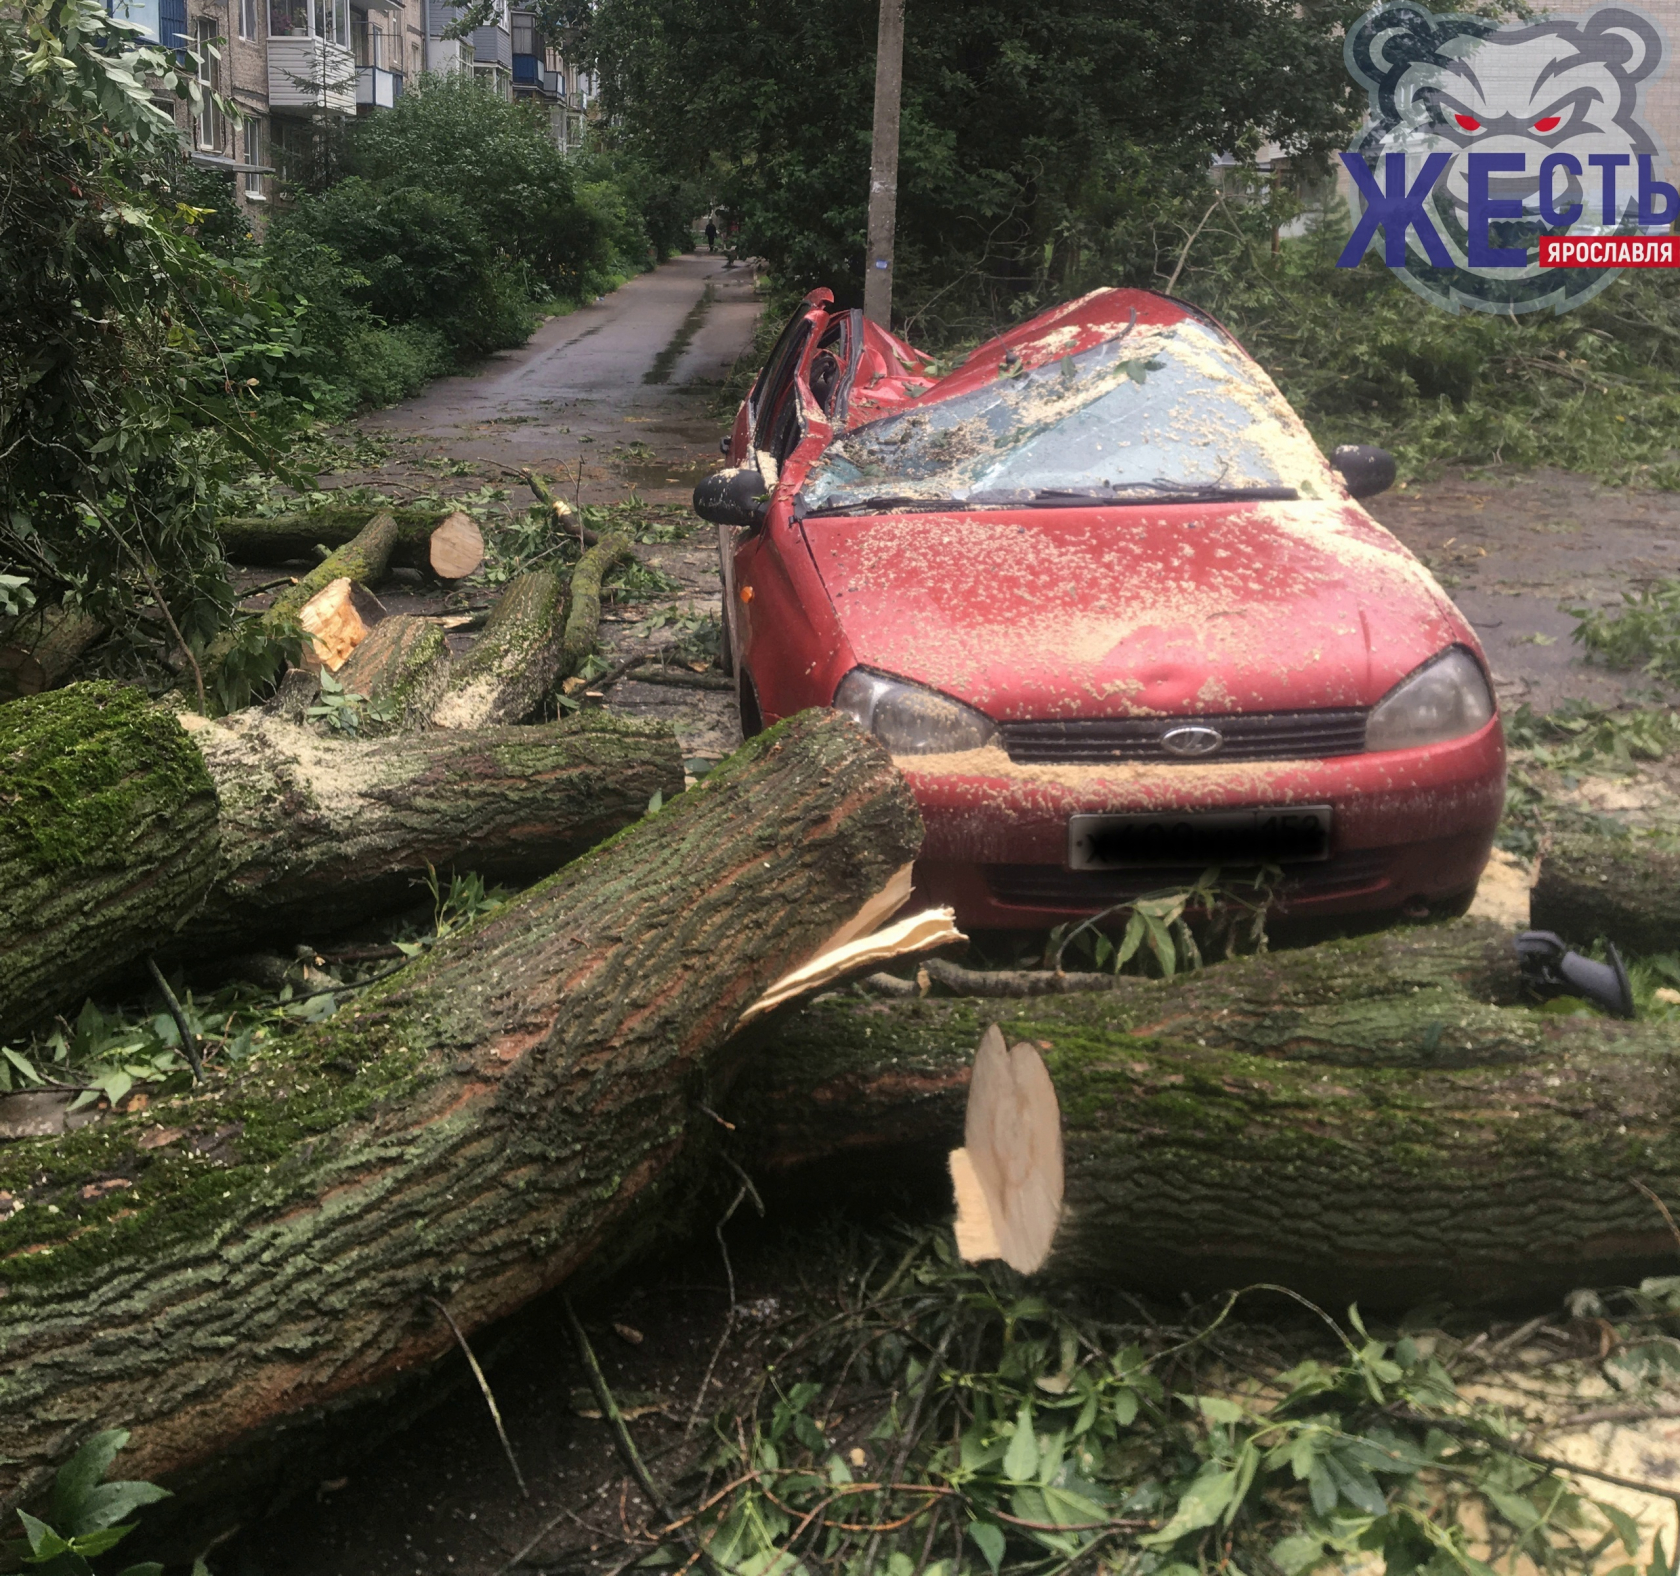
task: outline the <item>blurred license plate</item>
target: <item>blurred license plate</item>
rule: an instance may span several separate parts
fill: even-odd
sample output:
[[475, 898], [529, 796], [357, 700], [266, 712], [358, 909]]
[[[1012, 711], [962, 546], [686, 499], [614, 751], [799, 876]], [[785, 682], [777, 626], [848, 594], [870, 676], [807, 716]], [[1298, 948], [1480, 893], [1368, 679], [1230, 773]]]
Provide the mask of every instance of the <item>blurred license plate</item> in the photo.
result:
[[1069, 821], [1069, 864], [1072, 869], [1113, 869], [1224, 864], [1245, 866], [1320, 861], [1328, 859], [1332, 807], [1320, 805], [1209, 812], [1169, 812], [1074, 816]]

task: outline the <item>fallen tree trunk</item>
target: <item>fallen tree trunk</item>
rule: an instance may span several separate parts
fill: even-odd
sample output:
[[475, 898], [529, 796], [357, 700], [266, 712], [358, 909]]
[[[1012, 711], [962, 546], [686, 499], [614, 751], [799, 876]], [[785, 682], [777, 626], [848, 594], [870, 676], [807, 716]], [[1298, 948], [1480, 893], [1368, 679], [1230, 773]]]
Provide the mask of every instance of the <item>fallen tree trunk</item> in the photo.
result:
[[472, 650], [452, 665], [445, 680], [444, 692], [430, 715], [431, 726], [444, 729], [472, 729], [494, 724], [521, 722], [538, 710], [552, 689], [561, 665], [566, 582], [557, 571], [538, 568], [516, 578], [504, 589]]
[[246, 949], [259, 942], [317, 940], [369, 917], [414, 904], [429, 870], [475, 872], [489, 881], [528, 882], [555, 869], [642, 816], [652, 796], [681, 794], [684, 767], [675, 738], [664, 725], [592, 712], [549, 725], [354, 740], [328, 737], [251, 710], [219, 724], [184, 715], [218, 796], [219, 845], [215, 878], [201, 907], [166, 950], [173, 956]]
[[633, 558], [632, 544], [623, 536], [607, 536], [584, 552], [573, 572], [569, 589], [569, 605], [561, 650], [560, 675], [573, 676], [595, 648], [598, 636], [602, 582], [606, 574], [616, 565]]
[[0, 1515], [39, 1493], [76, 1446], [101, 1427], [132, 1429], [125, 1470], [181, 1484], [195, 1466], [232, 1476], [234, 1447], [255, 1445], [443, 1355], [454, 1339], [429, 1299], [439, 1298], [468, 1333], [595, 1261], [614, 1263], [667, 1229], [687, 1160], [719, 1130], [696, 1106], [734, 1022], [769, 984], [816, 951], [914, 857], [922, 832], [912, 796], [882, 749], [837, 714], [808, 712], [765, 733], [657, 814], [459, 934], [325, 1024], [300, 1028], [196, 1090], [61, 1136], [0, 1146]]
[[962, 1141], [969, 1068], [985, 1027], [999, 1022], [1009, 1043], [1039, 1047], [1060, 1104], [1066, 1156], [1066, 1207], [1046, 1273], [1120, 1288], [1166, 1292], [1280, 1281], [1327, 1303], [1403, 1307], [1437, 1296], [1461, 1304], [1550, 1297], [1574, 1287], [1629, 1282], [1672, 1265], [1675, 1241], [1635, 1179], [1680, 1209], [1680, 1036], [1671, 1025], [1543, 1015], [1523, 1005], [1509, 935], [1473, 919], [1222, 964], [1174, 982], [1123, 981], [1112, 992], [1020, 999], [831, 1000], [791, 1010], [742, 1037], [754, 1071], [723, 1110], [770, 1172], [817, 1174], [830, 1194], [843, 1163], [877, 1174], [918, 1155], [929, 1171]]
[[378, 622], [336, 675], [346, 692], [368, 696], [389, 718], [388, 725], [400, 730], [424, 728], [449, 679], [451, 659], [444, 630], [430, 619], [398, 614]]
[[310, 601], [334, 581], [342, 578], [369, 588], [385, 575], [397, 537], [396, 523], [388, 513], [374, 516], [357, 536], [336, 550], [293, 584], [277, 594], [263, 616], [267, 623], [294, 619]]
[[52, 689], [67, 678], [82, 655], [105, 633], [105, 625], [85, 611], [48, 605], [13, 620], [0, 640], [0, 702]]
[[71, 997], [136, 958], [204, 900], [214, 874], [218, 834], [216, 792], [201, 757], [173, 716], [135, 688], [83, 683], [0, 707], [0, 955], [0, 1038], [56, 1008], [72, 1006]]
[[90, 990], [153, 951], [165, 956], [242, 950], [268, 940], [317, 941], [372, 914], [411, 903], [429, 865], [527, 883], [640, 817], [653, 794], [680, 795], [684, 769], [676, 740], [662, 725], [589, 713], [553, 725], [368, 740], [329, 737], [252, 709], [215, 724], [188, 712], [178, 718], [131, 688], [103, 684], [74, 686], [0, 709], [0, 759], [8, 760], [7, 793], [0, 800], [0, 1039], [53, 1010], [73, 1010]]
[[1650, 836], [1566, 832], [1554, 834], [1541, 859], [1537, 882], [1531, 895], [1530, 922], [1533, 928], [1554, 931], [1574, 945], [1583, 947], [1602, 937], [1629, 954], [1646, 955], [1680, 952], [1680, 849]]
[[[382, 510], [369, 506], [357, 508], [336, 508], [269, 518], [227, 517], [216, 524], [226, 557], [235, 563], [258, 566], [316, 561], [319, 547], [335, 548], [350, 542], [381, 512], [389, 515], [398, 529], [389, 560], [393, 566], [415, 568], [451, 580], [471, 573], [483, 559], [483, 540], [475, 521], [460, 511], [397, 509]], [[442, 530], [444, 534], [434, 548], [434, 538]]]

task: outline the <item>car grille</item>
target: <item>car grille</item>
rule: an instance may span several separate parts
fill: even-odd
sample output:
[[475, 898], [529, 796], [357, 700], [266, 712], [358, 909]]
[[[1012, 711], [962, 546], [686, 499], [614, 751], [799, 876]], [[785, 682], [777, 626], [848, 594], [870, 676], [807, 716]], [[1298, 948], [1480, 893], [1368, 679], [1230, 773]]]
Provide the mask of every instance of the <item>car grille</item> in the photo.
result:
[[[1162, 867], [1134, 870], [1086, 871], [1048, 865], [993, 865], [982, 868], [988, 889], [995, 902], [1012, 906], [1094, 912], [1154, 892], [1182, 890], [1195, 884], [1205, 872], [1205, 867]], [[1276, 890], [1281, 901], [1294, 897], [1320, 897], [1372, 887], [1383, 880], [1387, 856], [1380, 850], [1355, 850], [1312, 864], [1288, 867]], [[1246, 896], [1245, 882], [1258, 872], [1231, 867], [1222, 872], [1222, 881]]]
[[[1005, 722], [999, 726], [1000, 740], [1012, 761], [1023, 764], [1084, 764], [1125, 761], [1212, 762], [1323, 758], [1361, 753], [1365, 749], [1366, 712], [1364, 708], [1203, 716]], [[1187, 725], [1217, 729], [1224, 739], [1218, 748], [1200, 756], [1180, 756], [1163, 748], [1162, 735]]]

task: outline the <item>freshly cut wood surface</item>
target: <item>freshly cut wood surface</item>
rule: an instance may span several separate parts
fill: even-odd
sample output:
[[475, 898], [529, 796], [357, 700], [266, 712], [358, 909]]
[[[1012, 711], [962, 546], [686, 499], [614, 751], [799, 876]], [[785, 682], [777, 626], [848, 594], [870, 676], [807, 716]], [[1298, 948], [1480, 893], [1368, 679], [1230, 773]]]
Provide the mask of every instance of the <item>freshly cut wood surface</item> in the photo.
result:
[[344, 578], [366, 587], [374, 585], [385, 575], [397, 536], [396, 521], [388, 514], [378, 514], [350, 541], [335, 551], [295, 583], [277, 594], [264, 617], [270, 621], [296, 617], [317, 594], [336, 580]]
[[1572, 1287], [1628, 1283], [1673, 1267], [1674, 1238], [1635, 1177], [1680, 1211], [1680, 1037], [1671, 1025], [1549, 1015], [1524, 1004], [1510, 934], [1484, 921], [1465, 920], [1220, 964], [1171, 982], [1124, 980], [1110, 992], [1016, 1000], [942, 998], [798, 1003], [746, 1031], [740, 1053], [754, 1069], [723, 1107], [770, 1172], [816, 1175], [831, 1190], [850, 1164], [865, 1174], [922, 1161], [931, 1175], [963, 1140], [971, 1048], [995, 1021], [1009, 1043], [1035, 1046], [1053, 1083], [1063, 1118], [1066, 1203], [1044, 1274], [1172, 1295], [1271, 1280], [1289, 1284], [1326, 1304], [1402, 1308], [1439, 1296], [1460, 1305], [1554, 1298]]
[[480, 528], [470, 515], [461, 510], [447, 515], [431, 534], [427, 546], [428, 568], [441, 579], [456, 580], [468, 577], [482, 565], [486, 553]]
[[998, 1258], [1025, 1275], [1038, 1271], [1050, 1255], [1060, 1222], [1064, 1183], [1060, 1108], [1052, 1081], [1035, 1046], [1024, 1042], [1009, 1048], [997, 1024], [987, 1027], [975, 1055], [965, 1114], [964, 1145], [949, 1156], [958, 1205], [956, 1235], [961, 1256], [972, 1262]]
[[316, 661], [335, 674], [367, 637], [384, 611], [370, 593], [346, 576], [328, 583], [299, 610], [298, 622], [310, 639], [310, 648]]
[[[913, 797], [881, 746], [834, 712], [811, 712], [770, 729], [660, 811], [459, 934], [322, 1025], [302, 1027], [193, 1091], [58, 1137], [0, 1144], [0, 1515], [30, 1500], [83, 1441], [103, 1427], [132, 1430], [124, 1471], [183, 1489], [213, 1473], [224, 1486], [262, 1446], [366, 1392], [387, 1388], [454, 1349], [452, 1333], [428, 1299], [440, 1298], [468, 1334], [587, 1266], [604, 1270], [681, 1222], [696, 1168], [720, 1129], [700, 1108], [731, 1064], [720, 1054], [745, 1007], [831, 935], [917, 853], [922, 831]], [[119, 1174], [130, 1188], [93, 1187]]]

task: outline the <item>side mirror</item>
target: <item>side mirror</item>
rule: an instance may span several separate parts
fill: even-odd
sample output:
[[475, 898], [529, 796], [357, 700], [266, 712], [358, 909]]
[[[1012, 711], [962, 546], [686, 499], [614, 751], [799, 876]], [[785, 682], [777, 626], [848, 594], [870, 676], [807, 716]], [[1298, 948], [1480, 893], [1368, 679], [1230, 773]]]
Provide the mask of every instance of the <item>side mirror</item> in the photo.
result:
[[724, 469], [702, 480], [693, 492], [693, 508], [700, 517], [712, 523], [756, 529], [762, 526], [768, 511], [768, 489], [756, 464]]
[[1392, 454], [1381, 448], [1365, 445], [1342, 445], [1334, 451], [1330, 462], [1342, 475], [1350, 495], [1357, 500], [1379, 495], [1393, 486], [1396, 476], [1396, 464]]

